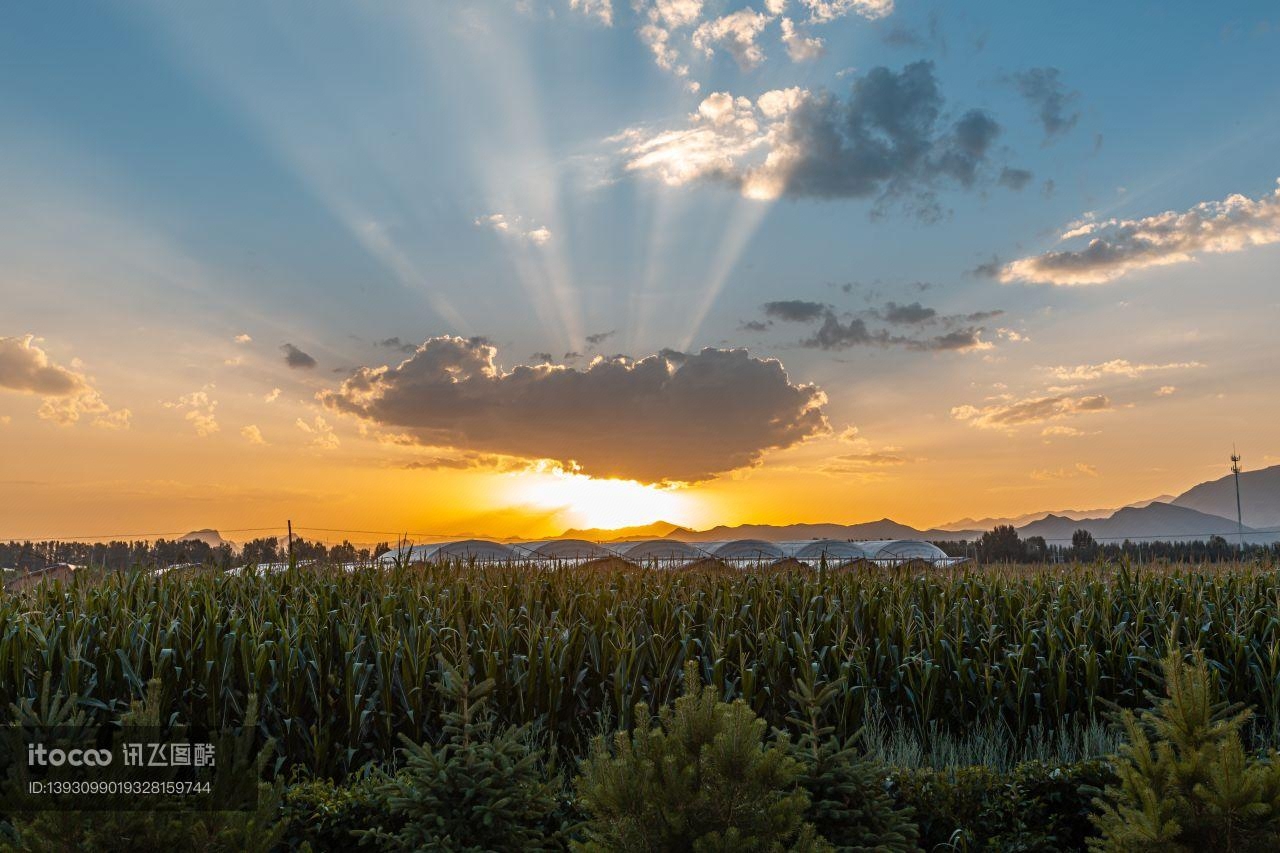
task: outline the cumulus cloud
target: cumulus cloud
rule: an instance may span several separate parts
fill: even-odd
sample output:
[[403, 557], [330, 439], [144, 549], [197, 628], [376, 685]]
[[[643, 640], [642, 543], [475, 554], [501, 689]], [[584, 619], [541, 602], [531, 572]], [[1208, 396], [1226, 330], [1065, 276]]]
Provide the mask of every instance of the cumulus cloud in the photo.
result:
[[75, 424], [83, 417], [91, 418], [94, 425], [109, 429], [128, 428], [132, 413], [127, 409], [111, 410], [90, 380], [81, 370], [78, 360], [73, 359], [69, 368], [54, 363], [30, 334], [22, 337], [0, 337], [0, 389], [35, 395], [44, 398], [36, 414], [41, 418], [65, 425]]
[[312, 369], [318, 364], [314, 358], [291, 343], [284, 343], [281, 347], [286, 364], [291, 368], [298, 369]]
[[993, 271], [1001, 282], [1023, 282], [1059, 285], [1104, 284], [1141, 269], [1192, 262], [1199, 254], [1229, 253], [1280, 242], [1280, 189], [1255, 200], [1236, 193], [1222, 200], [1199, 203], [1185, 212], [1170, 211], [1139, 219], [1095, 221], [1088, 219], [1071, 224], [1061, 237], [1062, 241], [1089, 238], [1084, 248], [1057, 250], [1013, 261]]
[[275, 402], [279, 397], [281, 393], [281, 388], [273, 388], [271, 391], [264, 395], [263, 400], [264, 402], [269, 404]]
[[340, 441], [330, 424], [322, 416], [316, 415], [310, 423], [299, 417], [295, 422], [296, 427], [310, 438], [309, 444], [314, 447], [328, 450], [335, 449], [340, 445]]
[[655, 131], [634, 127], [616, 136], [625, 171], [655, 176], [671, 186], [706, 181], [725, 183], [750, 198], [870, 198], [908, 200], [924, 215], [937, 214], [934, 192], [944, 182], [970, 188], [983, 173], [1000, 126], [987, 112], [973, 108], [952, 121], [943, 119], [944, 102], [931, 62], [916, 62], [897, 72], [878, 66], [856, 81], [847, 100], [822, 90], [795, 88], [767, 91], [754, 101], [719, 91], [707, 97], [685, 127]]
[[1056, 378], [1063, 381], [1076, 382], [1096, 380], [1105, 376], [1120, 376], [1130, 378], [1137, 378], [1147, 373], [1200, 368], [1205, 366], [1199, 362], [1176, 362], [1160, 364], [1130, 362], [1126, 359], [1113, 359], [1102, 363], [1074, 365], [1061, 365], [1049, 368], [1049, 372]]
[[1177, 392], [1177, 387], [1172, 385], [1165, 385], [1158, 388], [1155, 392], [1156, 396], [1171, 396]]
[[1024, 99], [1037, 109], [1038, 116], [1044, 131], [1046, 142], [1071, 130], [1076, 124], [1080, 115], [1078, 111], [1072, 111], [1072, 106], [1078, 99], [1078, 93], [1067, 89], [1061, 81], [1059, 69], [1051, 67], [1030, 68], [1011, 76], [1011, 81]]
[[885, 17], [892, 13], [894, 6], [893, 0], [800, 0], [800, 4], [809, 10], [810, 22], [822, 24], [831, 22], [852, 13], [873, 21]]
[[206, 388], [183, 395], [177, 401], [162, 403], [165, 408], [185, 411], [184, 417], [192, 426], [199, 437], [207, 437], [219, 431], [220, 427], [214, 414], [219, 403], [208, 394], [214, 386], [206, 386]]
[[612, 0], [569, 0], [570, 8], [590, 17], [594, 17], [606, 26], [613, 26], [613, 15]]
[[1042, 423], [1110, 409], [1112, 401], [1105, 395], [1074, 396], [1064, 395], [1038, 397], [1009, 401], [1002, 401], [981, 407], [966, 405], [955, 407], [951, 410], [952, 416], [973, 426], [986, 429], [1011, 429], [1022, 425]]
[[474, 224], [479, 227], [485, 227], [501, 235], [523, 242], [539, 246], [547, 244], [552, 238], [552, 233], [547, 227], [528, 223], [522, 216], [513, 216], [502, 213], [493, 213], [475, 218]]
[[361, 368], [336, 389], [318, 395], [327, 408], [410, 434], [419, 444], [577, 464], [587, 474], [652, 482], [705, 480], [721, 473], [757, 463], [766, 450], [788, 447], [829, 430], [822, 408], [827, 398], [813, 385], [792, 383], [778, 360], [755, 358], [742, 349], [705, 349], [695, 354], [662, 353], [634, 361], [623, 357], [597, 358], [583, 369], [551, 364], [519, 365], [506, 372], [498, 365], [496, 347], [474, 339], [440, 337], [427, 340], [413, 356], [394, 367]]
[[717, 47], [729, 53], [743, 70], [752, 70], [765, 60], [765, 54], [756, 40], [771, 20], [769, 16], [750, 8], [743, 8], [715, 19], [703, 22], [694, 31], [691, 38], [691, 45], [709, 57], [713, 56]]
[[816, 60], [822, 56], [825, 51], [825, 43], [822, 38], [812, 37], [799, 30], [790, 18], [784, 17], [780, 21], [781, 31], [781, 39], [791, 60], [796, 63]]
[[242, 333], [234, 336], [234, 342], [240, 344], [245, 344], [253, 341], [250, 335], [246, 333]]
[[266, 445], [267, 443], [258, 426], [254, 425], [247, 425], [241, 428], [240, 433], [243, 438], [251, 444], [256, 445]]

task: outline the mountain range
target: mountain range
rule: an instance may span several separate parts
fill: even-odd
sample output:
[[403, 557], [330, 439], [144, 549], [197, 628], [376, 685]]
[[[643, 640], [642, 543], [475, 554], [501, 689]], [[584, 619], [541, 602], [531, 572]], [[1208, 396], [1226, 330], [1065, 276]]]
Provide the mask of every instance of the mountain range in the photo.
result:
[[[937, 541], [979, 538], [983, 532], [1003, 523], [1014, 526], [1021, 537], [1040, 536], [1051, 542], [1069, 542], [1075, 530], [1085, 529], [1098, 541], [1203, 540], [1215, 535], [1233, 538], [1241, 531], [1237, 524], [1234, 479], [1230, 476], [1198, 485], [1178, 495], [1165, 495], [1114, 509], [1030, 513], [1008, 518], [967, 519], [929, 529], [919, 529], [889, 519], [853, 524], [815, 523], [780, 525], [754, 524], [715, 527], [699, 531], [664, 522], [614, 530], [591, 529], [566, 531], [562, 536], [597, 541], [630, 541], [652, 538], [671, 538], [700, 542], [751, 538], [775, 541], [817, 539], [921, 539]], [[1245, 541], [1253, 543], [1280, 542], [1280, 465], [1240, 474], [1240, 487]]]

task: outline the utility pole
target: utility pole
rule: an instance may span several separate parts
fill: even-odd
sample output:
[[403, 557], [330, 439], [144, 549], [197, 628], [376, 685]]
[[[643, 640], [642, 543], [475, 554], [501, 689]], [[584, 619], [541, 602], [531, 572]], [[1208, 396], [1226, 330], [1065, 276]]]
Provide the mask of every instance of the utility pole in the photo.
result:
[[1239, 478], [1241, 471], [1240, 461], [1241, 457], [1236, 450], [1234, 444], [1231, 459], [1232, 464], [1231, 469], [1234, 476], [1237, 505], [1237, 510], [1238, 532], [1241, 557], [1243, 558], [1244, 548], [1244, 536], [1242, 518], [1242, 509], [1240, 493]]
[[293, 539], [291, 519], [287, 521], [287, 551], [289, 568], [292, 568], [294, 564], [294, 554]]

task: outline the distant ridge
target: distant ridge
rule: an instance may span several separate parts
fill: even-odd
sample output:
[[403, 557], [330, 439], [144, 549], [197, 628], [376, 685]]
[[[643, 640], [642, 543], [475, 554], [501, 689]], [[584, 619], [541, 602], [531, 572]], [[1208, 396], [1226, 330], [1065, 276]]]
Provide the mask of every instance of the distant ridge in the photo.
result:
[[823, 539], [891, 540], [905, 539], [943, 540], [981, 536], [980, 532], [975, 530], [957, 532], [937, 529], [922, 530], [886, 518], [876, 521], [846, 525], [831, 523], [806, 523], [786, 525], [751, 524], [734, 526], [721, 525], [702, 531], [693, 531], [669, 536], [693, 542], [702, 542], [741, 539], [761, 539], [769, 541]]
[[234, 543], [229, 540], [224, 539], [216, 529], [207, 528], [198, 530], [192, 531], [179, 538], [179, 541], [198, 541], [206, 543], [212, 548], [216, 548], [226, 545], [233, 548], [237, 547]]
[[[1241, 505], [1244, 525], [1252, 527], [1274, 529], [1280, 528], [1280, 464], [1261, 469], [1243, 472], [1240, 476]], [[1234, 520], [1236, 516], [1235, 479], [1229, 474], [1218, 479], [1197, 485], [1171, 501], [1174, 505], [1188, 508]]]
[[1086, 510], [1069, 509], [1048, 511], [1037, 511], [1009, 517], [991, 517], [979, 519], [967, 518], [938, 526], [941, 530], [956, 531], [989, 530], [1001, 525], [1023, 526], [1050, 516], [1064, 517], [1078, 520], [1108, 516], [1125, 508], [1143, 508], [1157, 502], [1170, 503], [1174, 501], [1175, 496], [1170, 494], [1128, 504], [1120, 508], [1109, 507]]
[[649, 524], [611, 529], [592, 528], [582, 529], [568, 529], [557, 538], [571, 538], [592, 541], [639, 541], [666, 537], [679, 538], [694, 534], [692, 530], [664, 521], [656, 521]]
[[[1155, 540], [1178, 541], [1205, 539], [1215, 535], [1231, 538], [1236, 536], [1238, 530], [1236, 521], [1163, 502], [1155, 502], [1145, 507], [1121, 509], [1107, 517], [1083, 519], [1075, 519], [1052, 515], [1024, 526], [1018, 530], [1020, 537], [1041, 536], [1047, 540], [1061, 544], [1070, 540], [1075, 530], [1086, 529], [1096, 540], [1119, 541], [1126, 539], [1133, 541]], [[1275, 541], [1280, 535], [1258, 531], [1245, 527], [1246, 541], [1256, 543]]]

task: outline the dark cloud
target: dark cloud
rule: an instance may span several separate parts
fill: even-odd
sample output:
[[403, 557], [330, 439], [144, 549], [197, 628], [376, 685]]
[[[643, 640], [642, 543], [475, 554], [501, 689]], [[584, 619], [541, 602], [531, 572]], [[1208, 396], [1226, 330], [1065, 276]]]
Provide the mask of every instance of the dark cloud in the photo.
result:
[[1011, 76], [1011, 80], [1021, 95], [1036, 108], [1047, 141], [1067, 133], [1076, 125], [1080, 115], [1078, 111], [1072, 111], [1072, 107], [1078, 99], [1078, 93], [1067, 89], [1059, 79], [1059, 69], [1051, 67], [1030, 68]]
[[887, 322], [895, 324], [920, 324], [934, 319], [937, 315], [937, 310], [922, 305], [918, 302], [914, 302], [907, 305], [900, 305], [890, 300], [880, 312], [879, 316]]
[[963, 319], [969, 323], [980, 322], [1002, 316], [1005, 312], [1001, 309], [974, 312], [964, 315]]
[[777, 319], [790, 322], [811, 322], [825, 315], [830, 310], [828, 306], [822, 303], [799, 300], [768, 301], [762, 308], [766, 316]]
[[834, 457], [835, 461], [862, 466], [893, 466], [905, 464], [908, 460], [901, 456], [889, 453], [879, 452], [868, 452], [866, 453], [845, 454]]
[[896, 71], [878, 66], [856, 81], [846, 99], [825, 90], [789, 89], [764, 93], [756, 103], [716, 92], [704, 100], [687, 133], [661, 129], [634, 128], [622, 134], [626, 170], [656, 172], [666, 183], [676, 185], [698, 180], [726, 182], [752, 198], [877, 199], [882, 205], [897, 201], [927, 220], [942, 215], [934, 194], [941, 185], [950, 183], [969, 188], [979, 180], [1001, 127], [994, 118], [982, 109], [969, 109], [950, 119], [931, 61], [919, 61]]
[[281, 347], [286, 362], [289, 367], [297, 369], [311, 369], [317, 366], [317, 362], [312, 356], [301, 350], [291, 343], [285, 343]]
[[1043, 183], [1041, 189], [1041, 195], [1046, 198], [1052, 197], [1053, 194], [1056, 188], [1056, 182], [1052, 179], [1046, 179]]
[[961, 351], [975, 349], [988, 349], [993, 346], [988, 342], [981, 340], [982, 327], [969, 327], [951, 331], [940, 335], [920, 340], [909, 340], [904, 342], [908, 348], [923, 351]]
[[404, 342], [397, 336], [384, 339], [376, 342], [377, 346], [396, 350], [407, 353], [412, 353], [416, 348], [414, 344]]
[[802, 346], [827, 350], [842, 350], [856, 346], [876, 344], [887, 345], [891, 339], [886, 332], [871, 332], [863, 319], [854, 317], [847, 322], [842, 322], [834, 312], [828, 311], [823, 318], [823, 322], [811, 337], [801, 342]]
[[1004, 266], [998, 256], [993, 255], [990, 260], [980, 263], [965, 273], [971, 276], [983, 278], [998, 278]]
[[550, 363], [555, 360], [551, 353], [545, 352], [535, 352], [530, 356], [530, 360], [535, 363]]
[[768, 321], [763, 321], [756, 320], [752, 321], [743, 321], [739, 326], [739, 330], [750, 332], [763, 332], [770, 328], [772, 323]]
[[787, 195], [825, 198], [915, 195], [926, 191], [940, 179], [951, 179], [966, 187], [970, 186], [1000, 128], [993, 118], [981, 110], [969, 110], [949, 126], [942, 125], [943, 100], [931, 62], [916, 62], [897, 72], [879, 66], [857, 81], [846, 103], [827, 93], [819, 93], [796, 108], [783, 131], [785, 149], [794, 152], [787, 183]]
[[400, 365], [361, 369], [335, 389], [317, 395], [324, 407], [411, 435], [423, 445], [530, 459], [546, 458], [577, 463], [586, 474], [631, 478], [646, 482], [702, 480], [758, 462], [765, 450], [787, 447], [830, 429], [821, 409], [826, 397], [815, 386], [792, 383], [778, 360], [754, 358], [742, 349], [705, 349], [693, 355], [669, 351], [641, 359], [603, 358], [582, 369], [553, 365], [520, 365], [505, 373], [498, 365], [495, 347], [458, 338], [430, 338]]
[[1018, 168], [1004, 167], [1001, 171], [998, 180], [999, 184], [1013, 190], [1018, 191], [1022, 189], [1030, 182], [1033, 177], [1033, 173], [1027, 170]]
[[561, 360], [568, 361], [572, 361], [580, 359], [582, 357], [581, 353], [575, 351], [565, 352]]
[[586, 336], [585, 341], [589, 346], [597, 346], [616, 334], [616, 330], [609, 330], [609, 331], [593, 334]]

